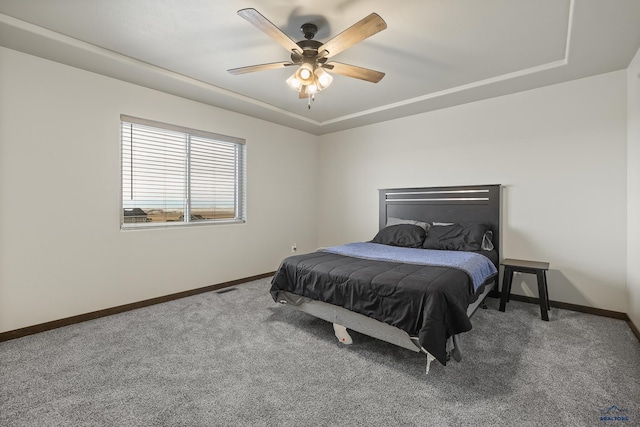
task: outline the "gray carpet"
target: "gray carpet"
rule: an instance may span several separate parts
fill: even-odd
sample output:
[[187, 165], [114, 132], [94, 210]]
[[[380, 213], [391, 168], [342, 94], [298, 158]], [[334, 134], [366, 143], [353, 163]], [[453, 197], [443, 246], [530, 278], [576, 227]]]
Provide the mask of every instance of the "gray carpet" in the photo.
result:
[[238, 285], [237, 290], [223, 294], [207, 293], [18, 339], [0, 344], [0, 426], [307, 426], [362, 425], [567, 426], [640, 425], [640, 345], [625, 322], [553, 308], [550, 322], [541, 322], [537, 305], [511, 301], [505, 313], [497, 312], [498, 300], [489, 299], [489, 310], [479, 310], [473, 318], [474, 329], [463, 336], [464, 360], [443, 366], [435, 362], [425, 377], [425, 356], [353, 332], [353, 346], [338, 344], [330, 324], [273, 302], [268, 293], [269, 279]]

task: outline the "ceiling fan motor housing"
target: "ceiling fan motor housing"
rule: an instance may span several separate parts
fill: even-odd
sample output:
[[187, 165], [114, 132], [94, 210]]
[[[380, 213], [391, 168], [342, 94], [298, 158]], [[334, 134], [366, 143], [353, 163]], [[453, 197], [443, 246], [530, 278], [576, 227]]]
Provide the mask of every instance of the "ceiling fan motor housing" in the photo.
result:
[[321, 42], [314, 40], [303, 40], [296, 43], [302, 49], [302, 54], [295, 52], [291, 54], [291, 59], [293, 63], [298, 64], [305, 63], [305, 62], [313, 64], [322, 64], [326, 62], [328, 58], [317, 58], [318, 54], [318, 48], [322, 46]]
[[303, 34], [305, 38], [305, 39], [310, 40], [314, 38], [318, 30], [317, 26], [315, 24], [309, 23], [304, 23], [300, 28], [300, 29]]

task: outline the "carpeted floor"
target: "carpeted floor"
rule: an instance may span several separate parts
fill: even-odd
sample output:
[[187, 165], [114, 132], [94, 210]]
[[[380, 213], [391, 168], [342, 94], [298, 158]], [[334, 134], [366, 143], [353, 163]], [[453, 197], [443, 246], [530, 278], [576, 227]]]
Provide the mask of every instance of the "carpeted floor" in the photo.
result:
[[241, 285], [226, 293], [208, 293], [30, 336], [0, 344], [0, 426], [370, 426], [553, 426], [640, 425], [640, 344], [625, 322], [553, 308], [549, 322], [540, 321], [538, 306], [512, 300], [504, 313], [497, 311], [498, 300], [489, 299], [489, 310], [478, 310], [473, 319], [474, 329], [463, 336], [464, 359], [461, 363], [451, 362], [445, 367], [435, 362], [428, 377], [424, 374], [425, 356], [353, 332], [354, 344], [346, 347], [336, 341], [331, 324], [273, 302], [269, 295], [269, 278]]

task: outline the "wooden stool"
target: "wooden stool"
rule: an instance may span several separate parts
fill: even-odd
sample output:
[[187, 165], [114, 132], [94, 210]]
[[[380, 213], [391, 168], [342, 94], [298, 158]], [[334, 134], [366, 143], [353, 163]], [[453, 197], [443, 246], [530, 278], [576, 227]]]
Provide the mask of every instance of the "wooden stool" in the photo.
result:
[[500, 306], [499, 310], [504, 312], [506, 308], [506, 303], [509, 302], [513, 275], [516, 272], [536, 274], [537, 278], [541, 316], [542, 320], [549, 321], [548, 312], [550, 309], [546, 276], [546, 272], [549, 268], [549, 263], [514, 259], [505, 259], [500, 264], [504, 266], [503, 281]]

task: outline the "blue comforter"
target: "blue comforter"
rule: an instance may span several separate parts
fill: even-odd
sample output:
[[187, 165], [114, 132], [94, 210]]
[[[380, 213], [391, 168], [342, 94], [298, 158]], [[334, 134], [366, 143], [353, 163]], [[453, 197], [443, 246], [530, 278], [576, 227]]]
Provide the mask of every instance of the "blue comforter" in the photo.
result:
[[358, 242], [322, 249], [322, 251], [358, 258], [385, 261], [400, 262], [414, 264], [456, 268], [464, 271], [471, 277], [475, 291], [489, 278], [498, 273], [495, 265], [485, 256], [472, 252], [418, 249], [392, 246], [367, 242]]

